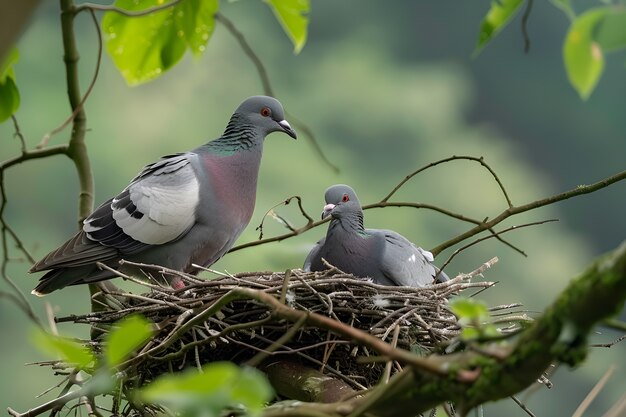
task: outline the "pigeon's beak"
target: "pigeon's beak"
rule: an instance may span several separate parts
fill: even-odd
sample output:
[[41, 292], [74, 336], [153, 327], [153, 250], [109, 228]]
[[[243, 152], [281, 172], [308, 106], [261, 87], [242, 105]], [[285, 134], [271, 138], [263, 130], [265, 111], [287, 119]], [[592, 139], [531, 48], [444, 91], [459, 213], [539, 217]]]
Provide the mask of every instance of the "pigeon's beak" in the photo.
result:
[[334, 208], [335, 208], [335, 205], [333, 204], [328, 204], [324, 206], [323, 211], [321, 217], [323, 219], [329, 216]]
[[281, 126], [282, 130], [294, 139], [297, 139], [297, 135], [290, 125], [287, 121], [288, 120], [282, 120], [277, 123]]

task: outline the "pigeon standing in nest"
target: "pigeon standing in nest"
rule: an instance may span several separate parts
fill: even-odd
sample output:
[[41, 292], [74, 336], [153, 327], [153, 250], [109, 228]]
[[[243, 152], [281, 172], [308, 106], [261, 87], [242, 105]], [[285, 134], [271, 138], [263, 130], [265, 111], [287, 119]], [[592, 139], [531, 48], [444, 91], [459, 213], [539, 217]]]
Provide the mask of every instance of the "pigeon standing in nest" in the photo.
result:
[[328, 268], [322, 259], [344, 272], [361, 277], [369, 277], [377, 284], [392, 286], [400, 286], [421, 287], [432, 284], [434, 281], [443, 282], [450, 279], [433, 264], [433, 254], [416, 246], [400, 234], [390, 230], [365, 229], [363, 223], [363, 212], [356, 194], [352, 188], [346, 185], [333, 185], [325, 191], [325, 205], [322, 217], [332, 216], [326, 237], [321, 239], [308, 254], [303, 267], [304, 271], [321, 271]]
[[[245, 100], [234, 112], [222, 136], [191, 151], [167, 156], [145, 167], [120, 194], [101, 205], [85, 220], [81, 231], [61, 246], [48, 254], [31, 268], [30, 272], [48, 271], [33, 291], [34, 295], [44, 295], [69, 285], [90, 283], [115, 277], [115, 273], [98, 267], [95, 262], [101, 262], [124, 273], [141, 276], [141, 272], [129, 265], [118, 265], [121, 259], [142, 263], [158, 264], [168, 268], [190, 273], [198, 272], [191, 264], [210, 266], [230, 249], [249, 222], [255, 205], [257, 181], [264, 140], [272, 132], [283, 132], [295, 139], [296, 133], [285, 119], [282, 105], [274, 97], [256, 96]], [[177, 289], [185, 286], [180, 278], [174, 278], [168, 283]]]

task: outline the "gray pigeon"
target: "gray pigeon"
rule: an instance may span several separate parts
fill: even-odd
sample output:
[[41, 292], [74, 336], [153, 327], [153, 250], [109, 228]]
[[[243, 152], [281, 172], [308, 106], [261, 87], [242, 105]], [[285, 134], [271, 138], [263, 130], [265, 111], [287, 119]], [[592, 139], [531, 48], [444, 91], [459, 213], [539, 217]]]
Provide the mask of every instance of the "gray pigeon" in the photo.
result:
[[437, 282], [443, 282], [449, 279], [445, 273], [439, 273], [439, 269], [432, 264], [433, 254], [416, 246], [400, 234], [390, 230], [365, 229], [363, 225], [363, 211], [354, 190], [350, 186], [340, 184], [329, 187], [325, 193], [325, 205], [322, 217], [332, 216], [326, 236], [319, 241], [308, 254], [303, 267], [304, 271], [321, 271], [329, 268], [323, 263], [322, 258], [330, 264], [345, 272], [356, 276], [372, 278], [374, 283], [383, 285], [421, 287], [432, 284], [437, 274]]
[[[257, 180], [265, 135], [278, 131], [286, 133], [295, 139], [296, 133], [285, 119], [282, 105], [274, 97], [256, 96], [247, 99], [235, 110], [222, 136], [191, 151], [167, 156], [145, 167], [120, 194], [101, 205], [85, 220], [81, 231], [57, 249], [51, 252], [31, 268], [30, 272], [49, 271], [42, 278], [32, 294], [40, 296], [69, 285], [90, 283], [115, 277], [114, 273], [97, 267], [96, 262], [101, 262], [122, 272], [140, 277], [142, 273], [127, 265], [120, 268], [119, 260], [123, 259], [135, 262], [154, 264], [189, 273], [197, 272], [192, 264], [208, 266], [214, 263], [230, 249], [249, 222], [255, 205]], [[176, 288], [185, 287], [179, 278], [169, 284]]]

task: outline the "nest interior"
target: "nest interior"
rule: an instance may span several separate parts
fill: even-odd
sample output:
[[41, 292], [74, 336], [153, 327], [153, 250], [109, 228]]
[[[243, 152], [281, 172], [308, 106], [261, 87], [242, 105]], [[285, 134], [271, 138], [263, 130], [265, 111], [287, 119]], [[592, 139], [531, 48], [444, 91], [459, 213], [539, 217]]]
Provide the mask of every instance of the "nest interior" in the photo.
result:
[[[426, 354], [459, 334], [460, 328], [456, 318], [447, 307], [449, 298], [465, 290], [490, 287], [491, 282], [470, 282], [467, 276], [459, 276], [447, 282], [422, 288], [394, 287], [382, 286], [332, 269], [324, 272], [310, 273], [295, 269], [286, 273], [260, 272], [225, 275], [207, 281], [177, 272], [146, 266], [147, 275], [160, 281], [170, 275], [177, 275], [189, 285], [183, 290], [175, 290], [154, 284], [145, 284], [151, 291], [140, 295], [124, 292], [107, 291], [100, 295], [108, 306], [102, 311], [60, 318], [56, 320], [87, 324], [105, 333], [109, 325], [131, 314], [141, 314], [156, 324], [158, 329], [153, 338], [130, 362], [141, 377], [140, 384], [146, 383], [163, 373], [211, 362], [225, 360], [241, 363], [263, 359], [289, 358], [345, 381], [356, 389], [369, 388], [378, 382], [385, 367], [385, 362], [362, 360], [379, 354], [337, 332], [311, 325], [305, 320], [295, 322], [276, 312], [275, 308], [259, 300], [241, 293], [243, 288], [250, 294], [264, 293], [295, 310], [320, 314], [369, 333], [398, 347]], [[89, 342], [97, 349], [101, 348], [101, 337]], [[394, 363], [393, 370], [401, 370], [400, 364]]]

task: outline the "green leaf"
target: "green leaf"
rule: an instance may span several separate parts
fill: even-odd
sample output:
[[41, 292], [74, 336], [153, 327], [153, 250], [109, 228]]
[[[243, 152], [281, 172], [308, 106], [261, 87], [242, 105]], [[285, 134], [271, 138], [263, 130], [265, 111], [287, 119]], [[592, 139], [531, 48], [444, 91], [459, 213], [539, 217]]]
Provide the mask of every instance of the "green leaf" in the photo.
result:
[[267, 380], [265, 375], [253, 368], [242, 368], [240, 372], [239, 376], [233, 386], [231, 395], [232, 401], [244, 405], [245, 408], [253, 413], [260, 411], [264, 406], [274, 395], [273, 390]]
[[477, 45], [473, 53], [474, 56], [478, 55], [485, 45], [503, 29], [519, 10], [524, 0], [492, 0], [490, 9], [489, 10], [481, 23]]
[[[113, 12], [105, 13], [102, 23], [106, 41], [106, 47], [115, 64], [130, 85], [140, 84], [156, 78], [180, 61], [188, 45], [196, 56], [203, 52], [214, 28], [214, 15], [218, 7], [218, 0], [183, 0], [172, 7], [140, 17], [129, 17]], [[125, 10], [137, 11], [164, 4], [164, 0], [116, 0], [114, 5]]]
[[459, 319], [459, 321], [467, 322], [474, 321], [479, 322], [488, 319], [490, 314], [486, 304], [483, 301], [471, 298], [456, 298], [451, 301], [449, 305], [452, 311]]
[[476, 339], [480, 336], [480, 332], [477, 328], [473, 327], [464, 327], [462, 330], [461, 335], [461, 339], [465, 340], [467, 341]]
[[309, 0], [265, 0], [272, 10], [286, 33], [294, 45], [294, 53], [298, 54], [301, 50], [306, 42], [307, 36], [308, 14], [310, 10], [310, 4]]
[[127, 358], [130, 353], [143, 344], [151, 337], [153, 333], [151, 323], [141, 316], [137, 315], [132, 315], [117, 323], [117, 326], [108, 335], [104, 353], [108, 366], [113, 367], [117, 366]]
[[20, 100], [19, 91], [16, 84], [13, 66], [19, 59], [19, 54], [17, 49], [13, 48], [8, 54], [5, 59], [0, 65], [0, 122], [2, 122], [10, 117], [19, 108]]
[[179, 412], [183, 415], [198, 415], [200, 409], [207, 416], [218, 416], [226, 407], [242, 406], [250, 412], [258, 411], [272, 398], [273, 392], [264, 375], [255, 369], [242, 369], [230, 362], [216, 362], [204, 366], [201, 373], [193, 369], [180, 374], [164, 375], [158, 378], [152, 383], [138, 392], [139, 398], [143, 401], [164, 405]]
[[36, 331], [34, 338], [35, 344], [41, 349], [46, 352], [53, 355], [58, 355], [65, 362], [75, 365], [77, 368], [84, 369], [90, 365], [95, 367], [96, 359], [93, 353], [90, 349], [78, 342], [70, 339], [50, 334], [43, 331]]
[[594, 89], [603, 71], [604, 65], [604, 60], [602, 51], [600, 46], [593, 38], [593, 34], [598, 24], [607, 15], [608, 8], [596, 8], [588, 11], [581, 15], [572, 23], [566, 36], [563, 50], [564, 60], [568, 78], [583, 100], [587, 99]]
[[12, 66], [18, 62], [19, 58], [19, 53], [17, 48], [13, 48], [8, 54], [3, 62], [0, 63], [0, 82], [4, 82], [6, 78], [10, 76], [14, 76]]
[[199, 56], [205, 51], [207, 43], [213, 33], [215, 26], [214, 16], [218, 9], [219, 5], [218, 0], [187, 0], [182, 2], [177, 7], [174, 15], [178, 35], [182, 33], [187, 44], [190, 49], [195, 56]]
[[626, 48], [626, 10], [619, 8], [621, 9], [612, 9], [606, 13], [604, 17], [599, 23], [595, 31], [593, 38], [597, 41], [601, 48], [605, 53], [615, 51], [621, 49]]
[[550, 0], [553, 5], [560, 9], [567, 15], [570, 20], [574, 20], [576, 16], [571, 4], [571, 0]]

